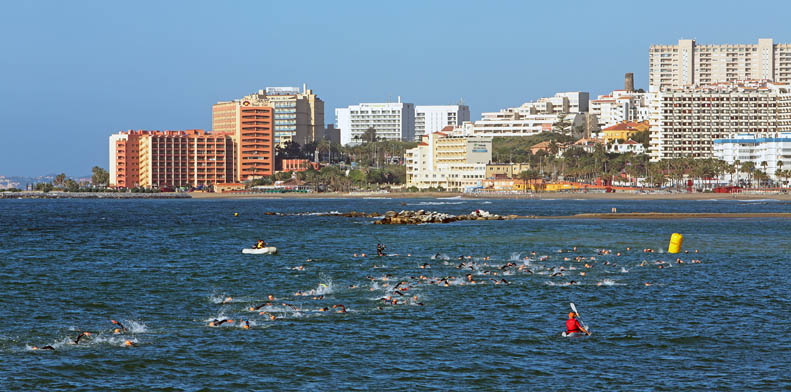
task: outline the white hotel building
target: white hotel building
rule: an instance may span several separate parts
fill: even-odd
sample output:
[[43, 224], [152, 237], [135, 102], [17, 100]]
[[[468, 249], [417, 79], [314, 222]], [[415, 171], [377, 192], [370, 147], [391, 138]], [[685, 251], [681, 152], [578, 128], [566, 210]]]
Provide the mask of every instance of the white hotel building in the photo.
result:
[[487, 137], [470, 136], [452, 136], [444, 132], [435, 132], [424, 136], [417, 147], [407, 150], [405, 154], [407, 179], [406, 186], [410, 187], [414, 186], [420, 189], [441, 187], [447, 190], [465, 191], [472, 188], [481, 187], [486, 175], [486, 165], [491, 162], [492, 150], [492, 139]]
[[470, 113], [469, 106], [460, 104], [458, 105], [451, 105], [431, 106], [419, 105], [415, 107], [415, 140], [420, 141], [422, 136], [428, 134], [439, 131], [448, 126], [452, 126], [457, 127], [470, 120]]
[[336, 123], [341, 133], [341, 144], [345, 145], [362, 143], [362, 135], [371, 127], [375, 128], [377, 138], [385, 140], [393, 140], [410, 141], [414, 140], [415, 126], [415, 105], [411, 103], [402, 103], [400, 96], [397, 103], [362, 103], [344, 108], [335, 109]]
[[649, 117], [650, 127], [650, 139], [649, 154], [653, 162], [675, 158], [712, 158], [714, 141], [735, 133], [775, 133], [791, 129], [791, 85], [762, 81], [739, 81], [661, 91], [652, 86]]
[[756, 169], [763, 170], [762, 162], [767, 162], [766, 173], [772, 178], [777, 180], [775, 173], [778, 168], [785, 170], [791, 169], [791, 132], [777, 132], [773, 133], [755, 133], [730, 134], [725, 138], [714, 140], [714, 157], [731, 164], [738, 160], [742, 163], [751, 162], [755, 165]]
[[619, 123], [628, 121], [633, 122], [641, 122], [649, 119], [649, 106], [647, 100], [647, 94], [634, 91], [620, 90], [616, 90], [607, 95], [599, 95], [596, 100], [591, 100], [589, 105], [590, 113], [597, 116], [599, 126], [603, 129]]
[[563, 118], [570, 123], [565, 132], [582, 137], [585, 131], [589, 97], [588, 92], [567, 92], [559, 93], [552, 97], [542, 98], [532, 102], [527, 102], [518, 107], [502, 109], [498, 112], [492, 112], [482, 113], [481, 120], [464, 123], [455, 133], [465, 135], [470, 135], [490, 137], [499, 136], [530, 136], [545, 132], [552, 131], [553, 125]]

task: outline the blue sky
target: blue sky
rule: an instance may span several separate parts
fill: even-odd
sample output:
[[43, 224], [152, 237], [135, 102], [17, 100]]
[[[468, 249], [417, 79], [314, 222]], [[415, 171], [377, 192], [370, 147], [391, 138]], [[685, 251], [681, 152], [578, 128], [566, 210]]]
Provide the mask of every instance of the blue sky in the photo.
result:
[[624, 72], [635, 72], [636, 86], [647, 88], [648, 47], [652, 44], [671, 44], [682, 38], [694, 38], [700, 43], [755, 43], [759, 37], [772, 37], [777, 42], [791, 42], [791, 25], [786, 21], [791, 7], [784, 2], [674, 1], [639, 2], [417, 1], [385, 2], [359, 1], [204, 1], [4, 1], [0, 11], [0, 175], [39, 175], [62, 172], [75, 176], [88, 175], [93, 165], [108, 167], [108, 135], [125, 129], [211, 129], [211, 104], [238, 97], [268, 86], [300, 86], [306, 82], [325, 102], [325, 123], [334, 123], [334, 108], [362, 102], [384, 101], [397, 96], [416, 104], [453, 104], [461, 98], [471, 107], [473, 121], [483, 112], [497, 110], [560, 91], [588, 91], [594, 96], [622, 87]]

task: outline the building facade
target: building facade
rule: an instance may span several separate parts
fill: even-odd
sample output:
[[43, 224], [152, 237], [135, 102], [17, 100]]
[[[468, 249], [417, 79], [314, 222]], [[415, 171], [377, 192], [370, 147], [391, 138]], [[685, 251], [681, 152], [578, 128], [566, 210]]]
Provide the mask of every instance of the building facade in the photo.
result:
[[622, 122], [601, 130], [601, 135], [604, 143], [609, 144], [616, 140], [627, 140], [637, 133], [647, 131], [650, 129], [649, 121], [647, 120], [643, 122]]
[[233, 122], [234, 118], [228, 111], [229, 106], [269, 107], [274, 109], [274, 119], [273, 139], [275, 145], [282, 145], [291, 140], [302, 145], [323, 138], [324, 124], [324, 102], [311, 90], [304, 86], [302, 91], [297, 87], [268, 87], [255, 93], [233, 101], [219, 102], [213, 107], [213, 130], [223, 132], [234, 131], [238, 124]]
[[656, 87], [660, 90], [678, 88], [689, 86], [750, 79], [759, 80], [767, 80], [782, 83], [791, 83], [791, 44], [775, 44], [772, 38], [759, 39], [757, 44], [698, 45], [694, 40], [682, 39], [675, 45], [651, 45], [649, 52], [649, 85]]
[[627, 121], [632, 122], [640, 122], [648, 120], [649, 106], [647, 100], [647, 94], [634, 91], [622, 90], [616, 90], [607, 95], [599, 95], [596, 100], [591, 100], [589, 105], [590, 113], [596, 115], [598, 120], [598, 125], [602, 128], [609, 127], [618, 123]]
[[724, 83], [665, 91], [654, 91], [650, 100], [650, 140], [649, 153], [653, 162], [664, 159], [681, 158], [712, 158], [714, 141], [735, 133], [763, 133], [780, 132], [791, 128], [791, 85], [760, 81], [745, 81]]
[[234, 138], [229, 134], [208, 133], [202, 130], [189, 130], [185, 131], [124, 131], [110, 136], [110, 186], [126, 188], [141, 187], [149, 188], [190, 186], [197, 187], [229, 182], [233, 180], [236, 174]]
[[412, 149], [407, 150], [405, 154], [406, 166], [407, 186], [421, 189], [442, 187], [443, 189], [462, 191], [480, 187], [486, 176], [486, 165], [491, 162], [492, 146], [492, 139], [487, 137], [477, 137], [451, 136], [442, 132], [435, 132], [423, 136], [418, 146]]
[[782, 132], [730, 134], [723, 138], [714, 141], [714, 157], [733, 165], [738, 160], [741, 164], [752, 162], [756, 169], [762, 170], [774, 180], [779, 179], [776, 173], [777, 169], [787, 170], [791, 169], [791, 131]]
[[224, 102], [212, 105], [213, 133], [233, 135], [236, 149], [235, 153], [237, 169], [234, 181], [244, 181], [274, 174], [274, 148], [276, 143], [274, 136], [274, 108], [267, 106], [260, 106], [260, 102], [256, 103], [246, 100]]
[[415, 140], [420, 141], [423, 135], [435, 132], [440, 131], [447, 126], [460, 126], [465, 122], [470, 121], [470, 111], [468, 105], [457, 105], [431, 106], [420, 105], [415, 107]]
[[341, 134], [341, 145], [353, 145], [362, 143], [363, 134], [370, 128], [374, 128], [376, 132], [376, 137], [381, 140], [391, 140], [410, 141], [414, 140], [415, 124], [415, 104], [401, 102], [400, 96], [397, 103], [362, 103], [344, 108], [336, 108], [336, 122]]

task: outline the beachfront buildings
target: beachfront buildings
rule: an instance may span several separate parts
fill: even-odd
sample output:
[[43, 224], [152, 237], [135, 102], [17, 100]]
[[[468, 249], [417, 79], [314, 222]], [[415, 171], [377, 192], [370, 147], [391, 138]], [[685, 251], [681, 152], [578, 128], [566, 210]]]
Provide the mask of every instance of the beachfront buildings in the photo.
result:
[[215, 104], [212, 108], [213, 133], [233, 135], [236, 149], [236, 181], [243, 181], [273, 174], [274, 169], [274, 151], [275, 143], [273, 122], [275, 116], [273, 107], [263, 106], [262, 101], [251, 101], [246, 99]]
[[624, 90], [615, 90], [607, 95], [599, 95], [596, 100], [591, 100], [589, 105], [590, 113], [597, 116], [598, 124], [602, 129], [622, 122], [640, 122], [648, 120], [649, 106], [647, 100], [647, 94], [634, 91]]
[[600, 133], [604, 143], [609, 144], [616, 140], [626, 140], [640, 132], [648, 131], [650, 127], [648, 120], [641, 122], [624, 122], [618, 123], [606, 128], [602, 129]]
[[732, 133], [763, 133], [780, 132], [791, 129], [791, 85], [761, 81], [738, 81], [660, 91], [652, 91], [650, 101], [650, 141], [649, 152], [651, 161], [655, 162], [663, 159], [680, 158], [713, 158], [712, 148], [714, 140], [723, 138]]
[[241, 126], [239, 116], [235, 117], [229, 114], [231, 108], [246, 107], [268, 107], [274, 109], [274, 126], [273, 141], [275, 145], [283, 145], [290, 140], [302, 145], [323, 138], [324, 126], [324, 103], [314, 92], [303, 85], [302, 91], [297, 87], [268, 87], [257, 92], [232, 101], [219, 102], [213, 106], [212, 130], [216, 132], [233, 132]]
[[363, 134], [370, 128], [374, 128], [376, 138], [380, 140], [391, 140], [410, 141], [414, 140], [415, 128], [415, 105], [411, 103], [403, 103], [399, 95], [397, 102], [379, 103], [363, 103], [335, 109], [336, 123], [341, 133], [341, 144], [346, 145], [353, 144], [359, 144], [363, 142]]
[[448, 126], [460, 126], [465, 122], [470, 121], [470, 113], [469, 106], [461, 104], [456, 105], [441, 105], [435, 106], [421, 105], [415, 106], [415, 140], [420, 141], [423, 135], [439, 131]]
[[791, 132], [780, 132], [742, 133], [732, 133], [723, 138], [715, 140], [713, 150], [714, 158], [722, 160], [730, 164], [734, 164], [738, 161], [742, 165], [748, 162], [752, 162], [755, 168], [763, 171], [773, 179], [778, 180], [777, 169], [787, 170], [791, 169]]
[[590, 123], [587, 116], [589, 96], [588, 92], [563, 92], [551, 97], [541, 98], [535, 101], [527, 102], [518, 107], [502, 109], [498, 112], [492, 112], [482, 113], [481, 120], [465, 123], [455, 131], [460, 134], [489, 137], [500, 136], [531, 136], [543, 132], [555, 131], [581, 137], [586, 135], [589, 131], [588, 127]]
[[758, 79], [786, 83], [791, 82], [791, 44], [774, 43], [772, 38], [758, 40], [757, 44], [698, 45], [693, 39], [680, 39], [676, 45], [651, 45], [649, 51], [649, 84], [660, 90], [707, 84], [740, 80]]
[[202, 130], [168, 131], [132, 131], [120, 132], [110, 136], [110, 161], [109, 182], [110, 186], [127, 188], [138, 187], [175, 187], [190, 186], [195, 187], [232, 182], [237, 178], [236, 163], [236, 148], [233, 135], [225, 133], [208, 133]]
[[[423, 136], [417, 147], [407, 150], [405, 154], [406, 166], [407, 187], [416, 187], [421, 189], [442, 187], [447, 190], [465, 191], [474, 188], [481, 187], [486, 175], [486, 165], [491, 162], [492, 150], [492, 141], [491, 137], [469, 136], [451, 136], [445, 132], [435, 132]], [[450, 131], [452, 127], [448, 127], [442, 131]]]

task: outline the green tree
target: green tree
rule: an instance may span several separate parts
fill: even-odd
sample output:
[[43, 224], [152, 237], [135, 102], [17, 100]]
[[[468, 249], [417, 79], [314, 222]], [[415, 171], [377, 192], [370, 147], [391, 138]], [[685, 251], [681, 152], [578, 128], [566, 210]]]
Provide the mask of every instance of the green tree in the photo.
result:
[[372, 126], [371, 126], [364, 132], [361, 138], [364, 142], [371, 143], [375, 142], [377, 139], [376, 129]]
[[92, 174], [91, 181], [93, 185], [100, 186], [107, 186], [109, 179], [109, 173], [102, 168], [98, 166], [94, 166], [92, 170]]
[[74, 180], [69, 178], [65, 180], [64, 185], [64, 186], [68, 192], [75, 192], [79, 191], [79, 184]]
[[552, 124], [552, 128], [553, 132], [561, 134], [566, 135], [568, 134], [570, 130], [571, 122], [567, 120], [567, 114], [563, 113], [560, 113], [556, 121]]
[[57, 175], [56, 175], [54, 180], [53, 183], [56, 186], [61, 186], [64, 184], [66, 177], [65, 173], [61, 173]]

